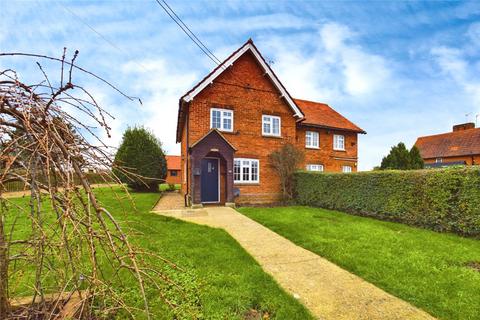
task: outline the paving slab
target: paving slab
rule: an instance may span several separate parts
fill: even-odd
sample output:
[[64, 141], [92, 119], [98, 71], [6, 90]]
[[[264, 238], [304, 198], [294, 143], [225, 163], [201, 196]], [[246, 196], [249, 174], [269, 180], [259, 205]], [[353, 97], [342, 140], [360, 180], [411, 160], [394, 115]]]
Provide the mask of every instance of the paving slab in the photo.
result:
[[398, 298], [393, 296], [355, 275], [343, 269], [314, 253], [296, 245], [287, 239], [243, 215], [231, 208], [225, 207], [207, 207], [202, 209], [190, 210], [168, 210], [156, 209], [155, 213], [195, 223], [225, 229], [261, 265], [264, 270], [272, 276], [284, 289], [302, 302], [312, 313], [317, 319], [336, 320], [367, 320], [434, 319], [431, 315]]

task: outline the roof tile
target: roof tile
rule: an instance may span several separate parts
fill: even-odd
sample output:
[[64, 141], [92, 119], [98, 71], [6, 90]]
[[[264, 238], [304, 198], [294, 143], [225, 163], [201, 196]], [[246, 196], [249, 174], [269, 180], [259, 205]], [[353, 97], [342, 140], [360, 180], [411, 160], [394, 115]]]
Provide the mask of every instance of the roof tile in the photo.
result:
[[298, 99], [294, 99], [295, 102], [305, 115], [305, 119], [300, 124], [318, 126], [328, 128], [338, 129], [352, 131], [360, 133], [365, 133], [365, 131], [356, 125], [340, 114], [328, 105], [323, 103], [316, 102]]
[[471, 155], [476, 155], [480, 154], [480, 128], [472, 129], [421, 137], [419, 137], [416, 142], [415, 145], [419, 148], [422, 158], [434, 158], [447, 157]]
[[166, 155], [167, 164], [167, 168], [170, 170], [181, 170], [181, 156]]

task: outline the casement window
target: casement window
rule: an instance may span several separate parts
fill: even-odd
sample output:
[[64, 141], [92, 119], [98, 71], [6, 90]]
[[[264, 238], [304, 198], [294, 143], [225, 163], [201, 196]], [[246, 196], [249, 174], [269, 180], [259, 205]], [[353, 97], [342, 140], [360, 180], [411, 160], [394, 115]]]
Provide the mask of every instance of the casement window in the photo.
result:
[[345, 149], [345, 137], [342, 135], [334, 135], [333, 138], [333, 149], [336, 150], [344, 151]]
[[233, 132], [233, 112], [232, 110], [224, 109], [212, 108], [210, 112], [210, 126], [211, 128], [215, 128], [221, 131]]
[[442, 163], [443, 161], [443, 159], [441, 158], [436, 158], [435, 161], [437, 163]]
[[263, 115], [262, 118], [262, 135], [269, 136], [275, 136], [280, 137], [281, 135], [281, 118], [277, 116]]
[[352, 171], [352, 167], [350, 166], [342, 166], [342, 172], [345, 173], [351, 173]]
[[320, 172], [324, 171], [324, 169], [323, 165], [319, 164], [307, 164], [306, 169], [308, 171], [316, 171]]
[[306, 131], [305, 137], [306, 139], [306, 147], [309, 148], [314, 148], [319, 149], [319, 134], [318, 132], [310, 131]]
[[234, 183], [259, 183], [259, 160], [254, 159], [234, 158]]

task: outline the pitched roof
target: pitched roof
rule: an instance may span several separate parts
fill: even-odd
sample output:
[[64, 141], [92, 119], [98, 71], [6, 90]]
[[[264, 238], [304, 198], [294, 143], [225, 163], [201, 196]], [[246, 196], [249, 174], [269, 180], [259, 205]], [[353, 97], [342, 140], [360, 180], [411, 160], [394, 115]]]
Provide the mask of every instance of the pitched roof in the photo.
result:
[[305, 117], [301, 122], [302, 125], [308, 125], [318, 127], [334, 129], [338, 129], [350, 131], [360, 133], [366, 133], [365, 131], [356, 125], [340, 114], [328, 105], [323, 103], [316, 102], [298, 99], [294, 99], [295, 103], [299, 106], [304, 113]]
[[291, 96], [270, 67], [254, 44], [252, 39], [249, 39], [248, 41], [230, 55], [230, 56], [214, 69], [198, 83], [180, 98], [179, 103], [179, 109], [177, 123], [177, 142], [180, 142], [181, 138], [181, 134], [183, 127], [183, 116], [185, 107], [184, 104], [189, 102], [207, 86], [212, 83], [215, 79], [232, 65], [237, 60], [247, 52], [250, 51], [265, 71], [265, 74], [269, 76], [272, 81], [294, 113], [294, 116], [300, 119], [304, 117], [304, 115], [299, 107], [295, 103]]
[[236, 151], [237, 150], [224, 136], [218, 129], [214, 128], [211, 128], [206, 134], [190, 145], [190, 148], [192, 148], [198, 144], [211, 134], [214, 132], [218, 134], [226, 143], [228, 145], [234, 150]]
[[167, 155], [166, 154], [167, 166], [168, 170], [181, 170], [181, 156]]
[[476, 155], [480, 154], [480, 128], [458, 131], [447, 133], [428, 136], [419, 137], [415, 144], [419, 149], [423, 159], [429, 158], [450, 157], [457, 156]]

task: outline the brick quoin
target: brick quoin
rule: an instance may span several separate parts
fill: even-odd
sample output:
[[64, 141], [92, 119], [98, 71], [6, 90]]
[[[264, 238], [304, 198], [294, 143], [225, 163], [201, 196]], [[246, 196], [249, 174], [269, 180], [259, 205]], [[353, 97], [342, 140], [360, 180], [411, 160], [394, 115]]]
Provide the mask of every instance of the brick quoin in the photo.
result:
[[[181, 159], [182, 173], [182, 193], [189, 193], [189, 185], [186, 180], [195, 179], [192, 175], [191, 160], [187, 168], [188, 147], [203, 137], [211, 130], [210, 123], [210, 112], [211, 108], [233, 109], [233, 132], [220, 132], [223, 136], [236, 150], [233, 158], [250, 158], [259, 160], [259, 184], [234, 184], [240, 191], [240, 196], [235, 198], [235, 204], [256, 204], [276, 202], [280, 200], [281, 193], [280, 180], [269, 160], [269, 155], [287, 143], [292, 143], [305, 153], [305, 162], [301, 165], [301, 169], [305, 169], [305, 164], [322, 164], [325, 171], [336, 172], [341, 172], [343, 165], [351, 166], [353, 171], [357, 170], [357, 132], [346, 131], [338, 128], [334, 129], [304, 126], [298, 123], [298, 118], [294, 117], [294, 112], [251, 51], [247, 51], [200, 92], [193, 99], [186, 108], [184, 119], [179, 119], [183, 126], [181, 133]], [[262, 136], [262, 115], [273, 115], [281, 118], [281, 137], [270, 137]], [[306, 130], [319, 132], [320, 149], [305, 149], [305, 134]], [[345, 136], [345, 151], [333, 151], [333, 134], [340, 134]]]

